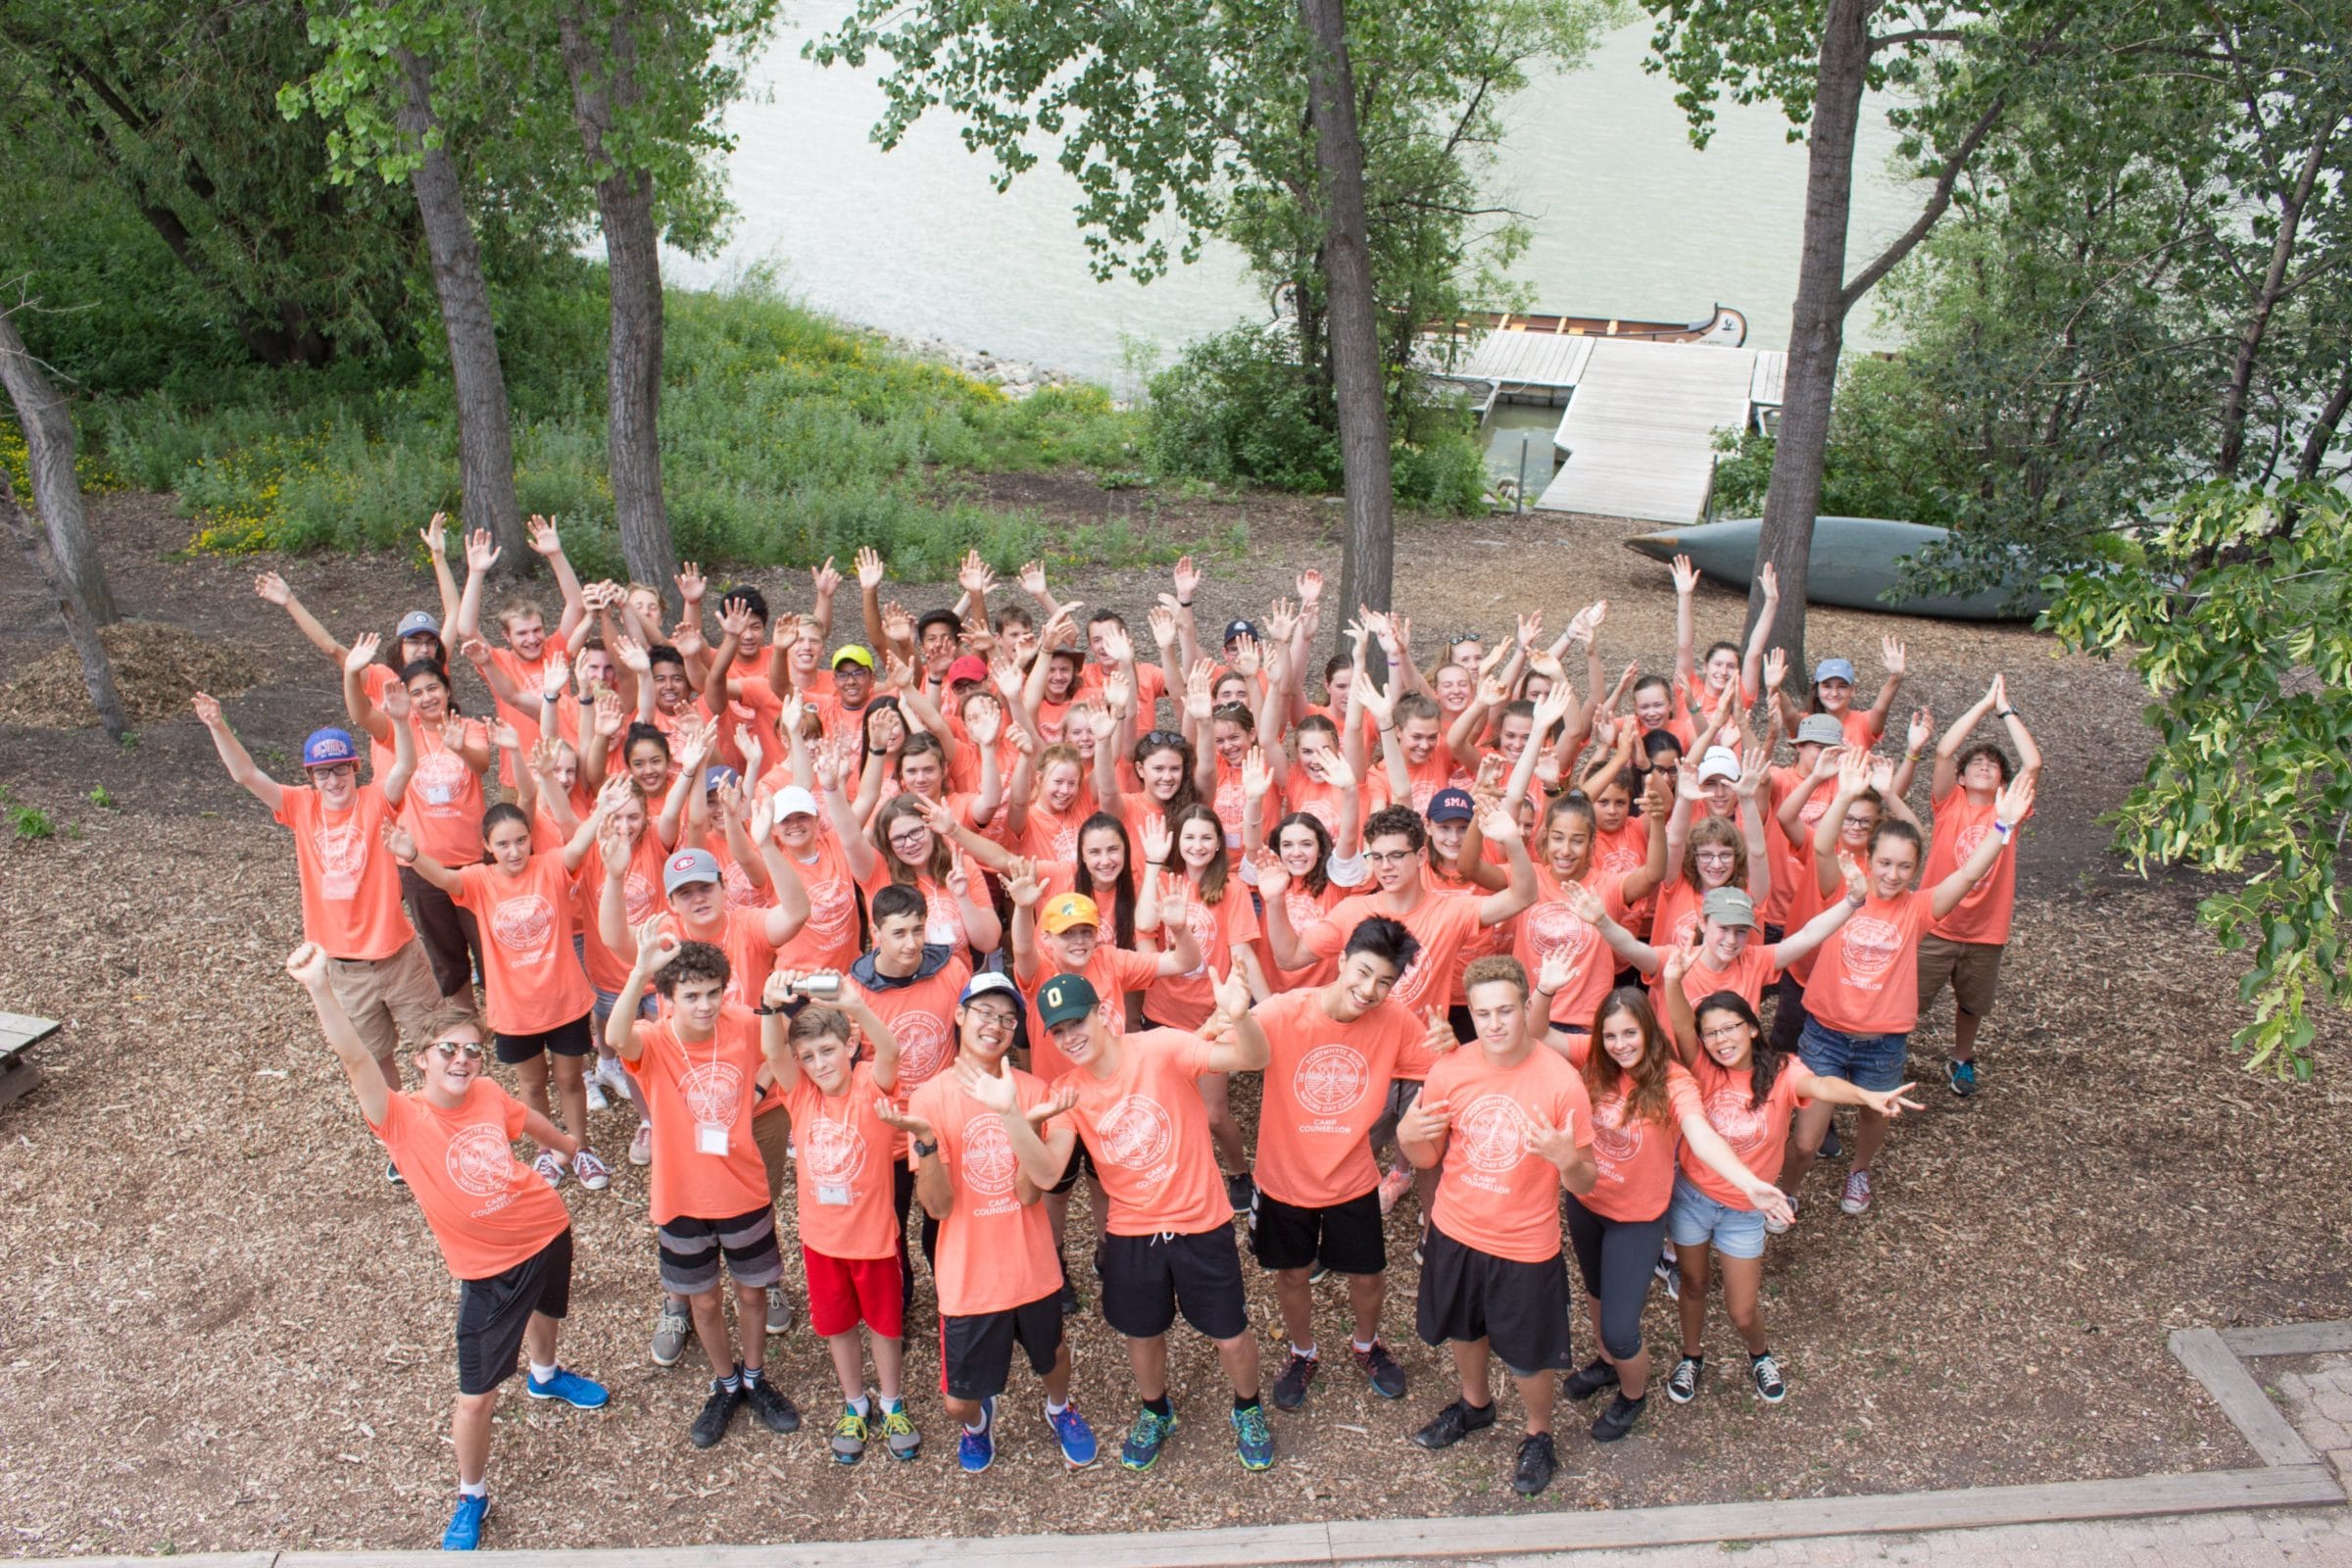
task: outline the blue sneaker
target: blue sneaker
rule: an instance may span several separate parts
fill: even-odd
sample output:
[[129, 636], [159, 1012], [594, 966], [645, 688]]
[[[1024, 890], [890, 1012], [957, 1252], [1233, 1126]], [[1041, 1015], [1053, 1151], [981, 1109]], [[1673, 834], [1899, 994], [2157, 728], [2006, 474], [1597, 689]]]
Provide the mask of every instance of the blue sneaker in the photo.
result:
[[1262, 1471], [1272, 1468], [1275, 1456], [1275, 1446], [1262, 1403], [1253, 1402], [1247, 1407], [1231, 1411], [1230, 1419], [1237, 1436], [1237, 1449], [1244, 1468], [1250, 1471]]
[[1065, 1462], [1073, 1468], [1089, 1467], [1097, 1460], [1099, 1453], [1098, 1440], [1090, 1425], [1071, 1403], [1057, 1414], [1049, 1414], [1047, 1419], [1055, 1436]]
[[559, 1367], [553, 1377], [543, 1383], [526, 1371], [526, 1391], [531, 1398], [560, 1400], [579, 1409], [598, 1409], [609, 1402], [610, 1393], [604, 1386], [571, 1371]]
[[1960, 1098], [1971, 1098], [1977, 1091], [1977, 1069], [1974, 1060], [1947, 1060], [1947, 1079], [1952, 1092]]
[[479, 1546], [483, 1523], [489, 1508], [489, 1496], [461, 1494], [440, 1544], [444, 1550], [474, 1550]]
[[1123, 1467], [1139, 1472], [1149, 1470], [1156, 1460], [1165, 1442], [1176, 1428], [1177, 1420], [1172, 1411], [1166, 1416], [1158, 1415], [1147, 1406], [1139, 1406], [1135, 1421], [1123, 1444], [1119, 1461]]
[[957, 1451], [958, 1465], [964, 1473], [977, 1474], [991, 1468], [995, 1454], [995, 1421], [997, 1398], [992, 1396], [982, 1401], [985, 1424], [982, 1430], [975, 1433], [966, 1428], [960, 1434]]

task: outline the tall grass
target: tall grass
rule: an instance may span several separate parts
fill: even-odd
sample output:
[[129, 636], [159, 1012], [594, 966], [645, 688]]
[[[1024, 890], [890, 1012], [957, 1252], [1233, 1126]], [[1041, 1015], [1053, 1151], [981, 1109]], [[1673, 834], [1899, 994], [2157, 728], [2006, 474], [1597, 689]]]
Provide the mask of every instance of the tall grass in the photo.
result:
[[[1052, 530], [1034, 514], [1006, 513], [947, 498], [938, 474], [1083, 466], [1102, 472], [1140, 468], [1137, 422], [1095, 386], [1048, 388], [1019, 403], [949, 367], [918, 361], [791, 304], [756, 278], [725, 293], [672, 292], [666, 301], [662, 443], [669, 517], [680, 556], [710, 562], [806, 564], [873, 544], [901, 576], [940, 576], [968, 548], [1004, 571], [1030, 558], [1069, 560], [1079, 547], [1141, 563], [1172, 556], [1175, 547], [1123, 529]], [[456, 422], [446, 367], [428, 354], [414, 374], [391, 384], [360, 385], [349, 372], [231, 374], [201, 393], [167, 389], [89, 405], [83, 419], [125, 483], [177, 491], [194, 521], [193, 549], [224, 552], [405, 547], [433, 511], [461, 511]], [[524, 511], [556, 518], [582, 569], [617, 574], [620, 564], [606, 467], [603, 382], [605, 305], [600, 272], [582, 267], [574, 286], [542, 286], [502, 299], [502, 346], [514, 408], [518, 499]]]

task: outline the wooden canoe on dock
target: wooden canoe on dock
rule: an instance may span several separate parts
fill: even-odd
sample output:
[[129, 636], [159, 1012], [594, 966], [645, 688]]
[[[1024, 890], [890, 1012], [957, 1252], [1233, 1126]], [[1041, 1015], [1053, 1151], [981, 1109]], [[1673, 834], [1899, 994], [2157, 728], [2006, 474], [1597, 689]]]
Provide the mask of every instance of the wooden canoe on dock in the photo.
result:
[[1536, 334], [1576, 335], [1682, 343], [1703, 343], [1726, 347], [1742, 347], [1748, 324], [1742, 312], [1717, 304], [1708, 318], [1695, 321], [1636, 320], [1585, 316], [1495, 313], [1468, 313], [1450, 320], [1432, 321], [1423, 329], [1431, 335], [1475, 338], [1493, 330]]
[[[2030, 619], [2049, 605], [2049, 597], [2034, 590], [2012, 602], [2013, 582], [1966, 596], [1934, 595], [1891, 601], [1881, 597], [1894, 586], [1905, 559], [1947, 536], [1942, 527], [1886, 519], [1822, 515], [1816, 521], [1808, 569], [1807, 598], [1810, 604], [1945, 619], [1990, 621]], [[1761, 523], [1753, 517], [1707, 523], [1637, 536], [1626, 541], [1632, 550], [1662, 563], [1684, 554], [1702, 574], [1745, 593], [1752, 581]]]

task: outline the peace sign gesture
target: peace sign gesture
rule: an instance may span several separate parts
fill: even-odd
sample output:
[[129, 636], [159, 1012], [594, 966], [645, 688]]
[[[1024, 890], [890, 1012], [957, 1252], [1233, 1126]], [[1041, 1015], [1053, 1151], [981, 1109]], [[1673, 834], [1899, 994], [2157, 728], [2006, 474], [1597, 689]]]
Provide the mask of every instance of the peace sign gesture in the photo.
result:
[[1573, 1124], [1554, 1126], [1541, 1111], [1530, 1113], [1524, 1139], [1525, 1150], [1564, 1171], [1575, 1162], [1580, 1145], [1574, 1135]]

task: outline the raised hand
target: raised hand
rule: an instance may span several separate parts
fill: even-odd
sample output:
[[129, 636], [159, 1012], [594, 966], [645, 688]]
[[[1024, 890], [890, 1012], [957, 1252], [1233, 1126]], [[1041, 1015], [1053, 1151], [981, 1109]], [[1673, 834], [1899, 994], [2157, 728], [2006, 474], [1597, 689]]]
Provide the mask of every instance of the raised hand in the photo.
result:
[[1569, 882], [1562, 887], [1562, 901], [1577, 917], [1588, 925], [1598, 927], [1606, 912], [1603, 902], [1591, 888], [1581, 883]]
[[1263, 749], [1252, 746], [1246, 755], [1242, 772], [1242, 781], [1246, 800], [1262, 801], [1271, 787], [1271, 779]]
[[1032, 560], [1024, 564], [1019, 570], [1018, 580], [1022, 590], [1038, 600], [1048, 596], [1048, 584], [1046, 572], [1041, 561]]
[[1502, 847], [1520, 842], [1522, 835], [1516, 813], [1498, 808], [1486, 813], [1480, 820], [1481, 833], [1487, 842]]
[[541, 515], [533, 514], [527, 524], [528, 543], [535, 553], [545, 558], [553, 558], [564, 554], [559, 531], [552, 521]]
[[446, 546], [446, 528], [448, 517], [446, 513], [436, 511], [430, 517], [425, 527], [419, 530], [419, 537], [429, 559], [436, 562], [444, 559]]
[[199, 691], [191, 695], [191, 706], [200, 722], [211, 731], [224, 727], [220, 705], [217, 699], [206, 693]]
[[344, 659], [343, 666], [347, 674], [358, 674], [375, 660], [381, 645], [381, 636], [372, 632], [364, 632], [355, 638]]
[[650, 650], [634, 637], [624, 634], [615, 638], [612, 651], [616, 659], [624, 667], [641, 676], [650, 675]]
[[1246, 972], [1236, 964], [1224, 975], [1211, 980], [1216, 1011], [1228, 1023], [1236, 1022], [1248, 1013], [1252, 1003]]
[[842, 573], [836, 567], [834, 558], [828, 556], [821, 565], [811, 568], [812, 589], [815, 598], [820, 604], [831, 599], [838, 591], [844, 580]]
[[1788, 662], [1785, 650], [1776, 647], [1767, 651], [1762, 663], [1762, 672], [1767, 692], [1777, 693], [1783, 688], [1787, 674]]
[[1178, 630], [1176, 612], [1163, 605], [1156, 605], [1148, 612], [1148, 623], [1155, 643], [1162, 651], [1173, 647], [1177, 640]]
[[975, 745], [984, 749], [994, 747], [1002, 731], [1002, 710], [994, 698], [980, 697], [967, 706], [965, 718], [966, 732]]
[[995, 575], [975, 550], [967, 550], [958, 567], [957, 582], [966, 592], [977, 597], [990, 591], [997, 585]]
[[[493, 725], [489, 731], [489, 739], [494, 747], [507, 751], [518, 751], [520, 746], [518, 734], [512, 725], [502, 721]], [[462, 741], [464, 721], [452, 715], [458, 724]]]
[[286, 607], [294, 597], [289, 587], [277, 572], [266, 571], [255, 575], [254, 586], [257, 596], [269, 603], [281, 608]]
[[1740, 775], [1735, 783], [1735, 792], [1741, 800], [1755, 801], [1769, 774], [1769, 752], [1760, 746], [1751, 746], [1742, 755]]
[[380, 705], [387, 717], [396, 723], [404, 723], [408, 721], [413, 710], [413, 704], [406, 687], [396, 683], [386, 687]]
[[2034, 775], [2022, 772], [1998, 797], [1995, 804], [1994, 820], [1996, 824], [2013, 828], [2032, 810], [2036, 792]]
[[1882, 637], [1882, 661], [1887, 674], [1898, 677], [1906, 673], [1906, 648], [1902, 640], [1891, 635]]
[[1134, 645], [1130, 634], [1117, 623], [1104, 621], [1099, 633], [1105, 661], [1113, 664], [1123, 665], [1134, 659]]
[[1163, 866], [1169, 862], [1174, 840], [1164, 814], [1153, 812], [1145, 816], [1139, 825], [1139, 834], [1146, 863]]
[[1245, 633], [1237, 639], [1231, 666], [1235, 672], [1246, 677], [1257, 675], [1262, 661], [1256, 639]]
[[708, 645], [702, 629], [701, 616], [699, 609], [681, 619], [671, 633], [670, 642], [683, 658], [694, 658], [706, 651]]
[[1565, 950], [1554, 950], [1546, 955], [1540, 967], [1535, 989], [1549, 997], [1555, 997], [1569, 986], [1575, 977], [1578, 966], [1571, 961]]
[[486, 529], [476, 529], [466, 537], [465, 548], [466, 561], [469, 572], [476, 573], [487, 572], [503, 555]]
[[729, 598], [722, 603], [718, 620], [724, 634], [740, 643], [749, 633], [754, 617], [752, 610], [748, 602], [740, 598]]
[[618, 737], [626, 727], [626, 712], [616, 692], [607, 690], [599, 693], [595, 703], [595, 731], [610, 741]]
[[1191, 556], [1185, 554], [1176, 562], [1171, 572], [1171, 584], [1180, 603], [1190, 603], [1195, 597], [1202, 577]]
[[861, 546], [857, 553], [854, 564], [861, 590], [878, 588], [885, 579], [886, 569], [881, 557], [869, 546]]
[[1206, 658], [1196, 662], [1187, 676], [1185, 698], [1185, 712], [1187, 717], [1197, 723], [1204, 722], [1210, 717], [1212, 710], [1211, 696], [1214, 665]]
[[418, 853], [418, 848], [413, 836], [396, 822], [387, 819], [381, 825], [381, 841], [394, 859], [404, 865], [413, 864]]
[[1319, 570], [1310, 568], [1298, 574], [1294, 583], [1298, 600], [1301, 607], [1318, 606], [1323, 591], [1324, 579]]
[[1681, 984], [1687, 974], [1698, 963], [1703, 940], [1703, 925], [1694, 921], [1689, 937], [1684, 943], [1666, 946], [1662, 956], [1661, 978], [1663, 986], [1669, 990]]
[[564, 695], [573, 672], [575, 661], [570, 659], [549, 659], [542, 671], [541, 692], [544, 699], [550, 701], [559, 700]]
[[1933, 739], [1935, 726], [1932, 712], [1926, 706], [1914, 710], [1909, 724], [1906, 741], [1906, 751], [1913, 755], [1921, 754]]
[[1008, 1061], [1001, 1058], [993, 1072], [958, 1058], [955, 1066], [957, 1087], [968, 1097], [990, 1111], [1002, 1114], [1015, 1111], [1018, 1105], [1018, 1088]]
[[1264, 625], [1267, 641], [1278, 648], [1287, 647], [1298, 625], [1298, 617], [1290, 601], [1278, 598], [1269, 606]]
[[1008, 861], [1001, 877], [1007, 895], [1015, 906], [1032, 908], [1042, 896], [1043, 888], [1034, 859], [1016, 858]]
[[1281, 899], [1287, 894], [1291, 878], [1287, 867], [1276, 853], [1270, 850], [1261, 850], [1256, 857], [1257, 874], [1257, 886], [1260, 897], [1270, 905]]
[[1354, 773], [1341, 750], [1333, 748], [1322, 753], [1321, 769], [1323, 781], [1332, 787], [1344, 791], [1358, 783]]
[[1693, 594], [1699, 581], [1699, 573], [1692, 564], [1689, 556], [1679, 554], [1673, 559], [1671, 566], [1677, 597], [1687, 597]]
[[1758, 575], [1758, 582], [1763, 600], [1769, 604], [1777, 604], [1780, 597], [1780, 586], [1776, 566], [1768, 562], [1761, 569]]
[[1106, 676], [1103, 685], [1103, 697], [1110, 713], [1116, 718], [1124, 719], [1133, 708], [1134, 684], [1123, 671]]
[[652, 977], [676, 958], [684, 946], [679, 936], [664, 928], [664, 917], [657, 916], [641, 924], [635, 932], [637, 955], [634, 967], [639, 976]]

